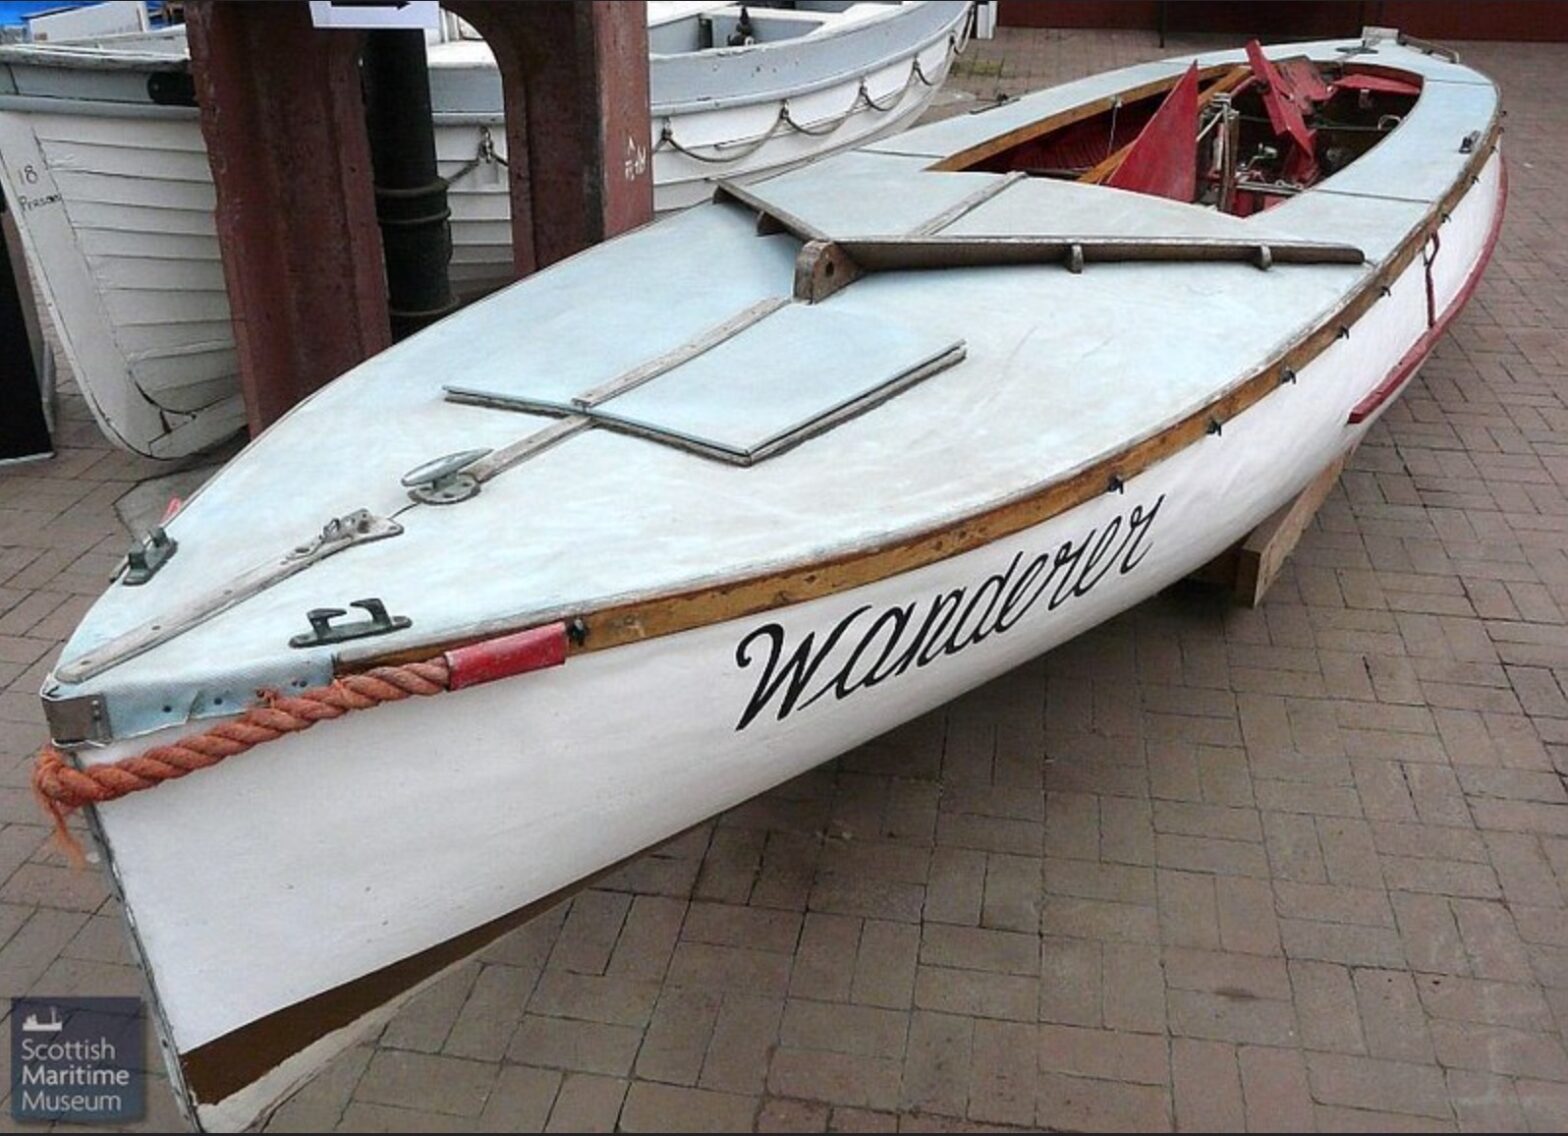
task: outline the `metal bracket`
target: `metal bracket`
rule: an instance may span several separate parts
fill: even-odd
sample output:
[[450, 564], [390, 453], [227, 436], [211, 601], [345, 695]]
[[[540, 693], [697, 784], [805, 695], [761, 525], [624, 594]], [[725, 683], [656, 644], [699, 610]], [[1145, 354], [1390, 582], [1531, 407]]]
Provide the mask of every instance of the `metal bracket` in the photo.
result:
[[363, 508], [328, 521], [317, 536], [291, 550], [284, 559], [284, 563], [305, 560], [317, 560], [351, 545], [401, 534], [402, 528], [394, 520], [377, 516]]
[[480, 483], [477, 477], [463, 471], [469, 466], [492, 452], [487, 447], [449, 454], [425, 463], [410, 471], [401, 480], [401, 484], [409, 489], [409, 495], [416, 503], [443, 505], [465, 500], [479, 493]]
[[128, 551], [122, 583], [127, 586], [137, 586], [147, 583], [177, 551], [179, 544], [170, 538], [161, 526], [153, 526], [143, 541]]
[[328, 521], [319, 534], [282, 555], [271, 558], [232, 578], [214, 583], [207, 591], [188, 598], [140, 625], [56, 668], [55, 677], [65, 683], [80, 683], [145, 652], [181, 634], [315, 564], [350, 547], [395, 536], [404, 531], [397, 522], [362, 509]]
[[312, 630], [293, 637], [288, 641], [292, 648], [305, 648], [339, 643], [356, 639], [385, 634], [410, 627], [412, 622], [407, 616], [389, 616], [383, 601], [377, 597], [351, 601], [350, 606], [362, 609], [369, 615], [368, 619], [334, 625], [331, 620], [347, 614], [346, 609], [328, 608], [311, 609], [307, 614]]
[[51, 697], [47, 691], [42, 700], [46, 719], [52, 741], [59, 745], [74, 745], [108, 742], [112, 737], [106, 701], [101, 695], [60, 698]]

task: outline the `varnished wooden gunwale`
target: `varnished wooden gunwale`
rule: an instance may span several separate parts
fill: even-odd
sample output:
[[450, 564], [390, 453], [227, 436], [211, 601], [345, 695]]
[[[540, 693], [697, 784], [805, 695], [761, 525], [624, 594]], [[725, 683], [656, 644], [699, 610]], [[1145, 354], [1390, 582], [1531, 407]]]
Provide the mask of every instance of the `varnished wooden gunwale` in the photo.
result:
[[[1225, 423], [1278, 390], [1287, 371], [1300, 372], [1339, 337], [1354, 333], [1355, 325], [1417, 256], [1460, 199], [1478, 183], [1480, 171], [1496, 151], [1501, 133], [1501, 110], [1495, 112], [1459, 178], [1379, 270], [1316, 327], [1275, 358], [1191, 414], [1067, 476], [1015, 495], [1012, 499], [912, 536], [830, 558], [730, 581], [578, 613], [571, 655], [614, 648], [837, 594], [959, 555], [1035, 526], [1091, 500], [1114, 485], [1122, 485], [1159, 462], [1208, 437], [1213, 422]], [[448, 639], [340, 663], [339, 672], [360, 671], [379, 665], [409, 661], [530, 626], [527, 622], [500, 619]]]

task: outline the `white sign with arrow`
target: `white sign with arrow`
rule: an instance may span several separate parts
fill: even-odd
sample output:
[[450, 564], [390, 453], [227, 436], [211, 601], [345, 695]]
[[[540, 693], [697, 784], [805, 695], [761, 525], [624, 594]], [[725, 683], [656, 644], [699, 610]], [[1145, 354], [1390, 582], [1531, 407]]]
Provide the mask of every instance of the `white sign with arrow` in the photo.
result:
[[310, 7], [312, 22], [316, 28], [437, 29], [440, 25], [440, 8], [437, 0], [311, 0]]

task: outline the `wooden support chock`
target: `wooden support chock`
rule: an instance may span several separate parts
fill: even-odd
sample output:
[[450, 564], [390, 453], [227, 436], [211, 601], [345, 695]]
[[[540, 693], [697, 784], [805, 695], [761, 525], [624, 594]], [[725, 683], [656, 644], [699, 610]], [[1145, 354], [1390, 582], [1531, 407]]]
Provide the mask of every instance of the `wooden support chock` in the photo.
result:
[[1238, 602], [1249, 607], [1258, 607], [1308, 526], [1335, 485], [1352, 451], [1347, 451], [1327, 467], [1299, 494], [1256, 527], [1243, 541], [1189, 577], [1201, 583], [1215, 584], [1230, 589]]
[[836, 242], [812, 240], [806, 243], [797, 256], [793, 291], [795, 299], [808, 303], [819, 302], [852, 283], [862, 275], [862, 268]]

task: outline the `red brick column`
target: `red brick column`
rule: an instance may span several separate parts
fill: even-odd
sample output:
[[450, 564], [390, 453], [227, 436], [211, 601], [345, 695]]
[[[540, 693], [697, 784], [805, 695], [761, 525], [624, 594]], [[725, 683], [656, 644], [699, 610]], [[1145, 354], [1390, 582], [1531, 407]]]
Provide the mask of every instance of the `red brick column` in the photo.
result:
[[238, 349], [241, 380], [252, 433], [269, 424], [297, 401], [390, 343], [384, 274], [357, 61], [361, 33], [314, 29], [304, 2], [256, 4], [191, 0], [186, 7], [196, 95], [217, 193], [217, 226]]
[[515, 269], [520, 277], [651, 219], [653, 199], [649, 131], [648, 47], [645, 5], [641, 2], [538, 0], [524, 4], [477, 0], [449, 4], [483, 34], [495, 54], [503, 81], [511, 188]]

